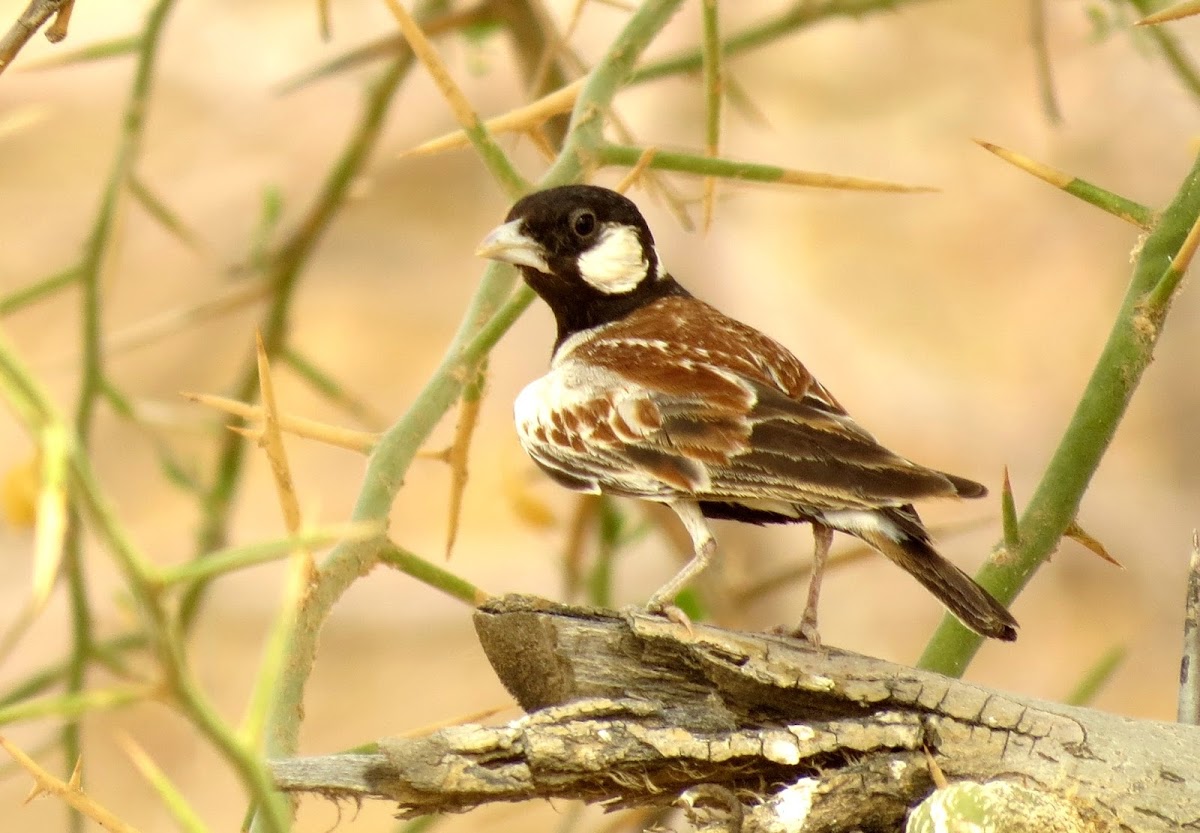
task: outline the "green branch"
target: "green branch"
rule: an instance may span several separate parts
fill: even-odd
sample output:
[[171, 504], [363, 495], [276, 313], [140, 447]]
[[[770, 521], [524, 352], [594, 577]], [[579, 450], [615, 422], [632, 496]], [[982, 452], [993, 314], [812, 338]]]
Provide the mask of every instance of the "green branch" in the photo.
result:
[[[78, 279], [82, 289], [82, 330], [81, 335], [82, 375], [74, 419], [74, 437], [79, 446], [75, 454], [85, 454], [88, 450], [96, 404], [105, 389], [101, 324], [103, 304], [101, 292], [103, 267], [111, 246], [120, 200], [139, 156], [161, 35], [175, 0], [160, 0], [147, 15], [139, 45], [133, 83], [124, 115], [123, 127], [114, 165], [103, 191], [93, 227], [86, 243], [78, 272]], [[72, 506], [64, 539], [62, 567], [69, 592], [71, 615], [72, 645], [66, 683], [67, 696], [79, 695], [84, 688], [92, 638], [92, 619], [82, 555], [82, 529], [77, 510]], [[72, 719], [63, 727], [63, 746], [68, 768], [74, 766], [81, 756], [79, 724]], [[82, 817], [72, 810], [71, 824], [74, 829], [82, 829]]]
[[[978, 572], [978, 581], [1004, 603], [1010, 603], [1055, 548], [1076, 516], [1086, 489], [1118, 427], [1144, 371], [1149, 366], [1167, 312], [1182, 274], [1172, 264], [1200, 215], [1200, 157], [1172, 202], [1162, 213], [1155, 229], [1146, 239], [1138, 257], [1131, 282], [1107, 342], [1064, 435], [1018, 524], [1016, 549], [1005, 548], [1003, 540], [997, 546], [997, 554]], [[954, 676], [961, 674], [983, 640], [947, 615], [926, 648], [919, 662], [920, 667]]]
[[378, 551], [378, 558], [380, 562], [392, 567], [426, 585], [441, 590], [448, 595], [471, 606], [477, 606], [488, 598], [488, 594], [464, 579], [411, 552], [388, 542]]
[[[392, 99], [413, 64], [411, 50], [404, 50], [372, 85], [364, 105], [363, 115], [327, 177], [312, 207], [283, 245], [272, 263], [269, 278], [272, 289], [271, 304], [258, 325], [268, 356], [274, 358], [285, 348], [292, 301], [309, 258], [347, 198], [351, 187], [370, 157], [381, 134]], [[228, 521], [245, 462], [247, 448], [246, 439], [233, 432], [227, 432], [220, 443], [212, 484], [204, 496], [203, 517], [197, 536], [196, 558], [225, 546]], [[252, 349], [230, 394], [231, 398], [244, 402], [255, 401], [258, 390], [258, 366]], [[181, 604], [180, 617], [185, 628], [190, 627], [199, 610], [207, 585], [203, 580], [187, 591]]]
[[[920, 193], [935, 190], [928, 187], [906, 185], [876, 180], [792, 169], [766, 164], [719, 158], [688, 153], [656, 150], [648, 165], [650, 169], [664, 170], [743, 181], [813, 187], [905, 193]], [[586, 158], [595, 165], [618, 165], [632, 167], [639, 162], [647, 149], [635, 146], [603, 143], [590, 152], [584, 152]]]
[[627, 84], [637, 59], [682, 4], [682, 0], [656, 0], [643, 4], [631, 17], [623, 30], [588, 77], [572, 111], [568, 135], [559, 156], [540, 182], [538, 187], [545, 188], [577, 181], [581, 178], [591, 155], [603, 145], [603, 115], [618, 91]]
[[[445, 413], [454, 405], [482, 358], [463, 348], [484, 349], [477, 335], [499, 314], [510, 324], [520, 304], [504, 303], [512, 293], [515, 277], [510, 267], [489, 266], [439, 367], [405, 414], [384, 434], [371, 456], [353, 515], [354, 520], [384, 519], [419, 448]], [[286, 650], [285, 670], [266, 724], [265, 750], [270, 758], [296, 753], [304, 689], [312, 668], [320, 626], [344, 591], [391, 547], [382, 540], [341, 544], [324, 561], [298, 615], [296, 628]], [[569, 181], [582, 174], [582, 155], [602, 142], [599, 114], [607, 108], [640, 53], [668, 21], [683, 0], [647, 0], [630, 19], [588, 81], [573, 113], [571, 130], [562, 153], [541, 184]], [[498, 336], [507, 327], [490, 329]]]
[[[158, 660], [166, 693], [176, 696], [172, 702], [223, 754], [241, 776], [248, 793], [256, 803], [269, 809], [264, 824], [273, 833], [284, 833], [286, 817], [263, 764], [215, 714], [213, 707], [202, 695], [190, 675], [178, 630], [164, 609], [156, 582], [156, 570], [147, 557], [137, 548], [102, 491], [85, 449], [76, 442], [68, 445], [71, 480], [70, 494], [74, 511], [86, 522], [120, 569], [138, 611], [144, 634]], [[4, 340], [0, 338], [0, 387], [13, 397], [28, 432], [35, 435], [46, 427], [56, 426], [65, 432], [65, 422], [44, 390]], [[65, 702], [85, 695], [68, 687]], [[74, 666], [71, 661], [64, 672], [69, 684]], [[97, 653], [96, 649], [89, 649], [89, 657]]]
[[0, 318], [8, 315], [24, 307], [45, 299], [60, 289], [74, 283], [79, 279], [80, 273], [78, 267], [73, 266], [0, 298]]
[[[722, 43], [722, 52], [726, 57], [776, 42], [783, 37], [809, 25], [828, 19], [843, 17], [860, 17], [874, 12], [889, 11], [926, 0], [826, 0], [822, 2], [797, 1], [786, 11], [757, 23], [730, 37]], [[702, 71], [703, 61], [703, 48], [694, 48], [652, 63], [638, 69], [629, 78], [630, 86], [665, 77]]]
[[127, 686], [117, 688], [78, 692], [34, 700], [28, 700], [0, 708], [0, 726], [44, 718], [52, 718], [57, 720], [78, 718], [93, 712], [116, 709], [150, 699], [153, 692], [143, 686]]

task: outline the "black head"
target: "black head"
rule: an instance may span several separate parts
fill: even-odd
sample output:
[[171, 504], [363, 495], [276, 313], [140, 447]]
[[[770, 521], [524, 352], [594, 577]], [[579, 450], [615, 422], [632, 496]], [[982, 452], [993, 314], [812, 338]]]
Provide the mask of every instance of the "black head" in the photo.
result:
[[587, 185], [570, 185], [533, 193], [519, 200], [511, 209], [504, 224], [493, 230], [481, 243], [475, 254], [519, 266], [527, 283], [547, 302], [559, 325], [559, 342], [575, 332], [617, 319], [658, 297], [684, 293], [661, 266], [650, 230], [634, 202], [609, 189]]

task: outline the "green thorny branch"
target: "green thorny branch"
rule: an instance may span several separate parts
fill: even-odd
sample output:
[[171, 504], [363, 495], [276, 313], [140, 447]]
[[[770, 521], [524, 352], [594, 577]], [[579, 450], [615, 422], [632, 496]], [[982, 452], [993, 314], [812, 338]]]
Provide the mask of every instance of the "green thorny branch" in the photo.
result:
[[[1002, 602], [1011, 602], [1055, 548], [1076, 517], [1084, 493], [1118, 427], [1144, 371], [1149, 366], [1169, 308], [1191, 256], [1182, 252], [1186, 240], [1192, 242], [1200, 213], [1200, 161], [1199, 157], [1171, 203], [1164, 209], [1141, 247], [1127, 292], [1106, 343], [1069, 424], [1014, 532], [1006, 536], [1016, 542], [998, 544], [995, 556], [981, 570], [977, 579]], [[921, 657], [919, 666], [951, 675], [961, 674], [983, 640], [949, 617], [945, 618]]]
[[[528, 303], [528, 292], [513, 292], [514, 278], [510, 269], [489, 266], [444, 359], [406, 413], [383, 436], [373, 452], [353, 514], [354, 520], [373, 520], [385, 518], [417, 450], [447, 410], [453, 406], [487, 354]], [[270, 758], [296, 753], [304, 689], [313, 664], [320, 626], [344, 591], [379, 559], [385, 540], [339, 544], [323, 561], [297, 615], [296, 627], [285, 649], [284, 673], [267, 719], [265, 749]], [[540, 184], [545, 186], [577, 180], [583, 175], [586, 157], [603, 143], [601, 115], [628, 76], [639, 55], [671, 18], [683, 0], [649, 0], [634, 13], [590, 76], [577, 102], [561, 153]]]

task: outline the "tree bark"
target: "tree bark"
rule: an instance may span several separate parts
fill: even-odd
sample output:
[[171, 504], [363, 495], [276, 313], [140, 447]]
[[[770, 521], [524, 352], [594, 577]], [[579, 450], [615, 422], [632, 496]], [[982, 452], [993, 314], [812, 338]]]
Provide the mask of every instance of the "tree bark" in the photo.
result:
[[325, 756], [278, 761], [272, 765], [280, 789], [354, 798], [371, 797], [396, 801], [403, 815], [464, 811], [488, 802], [572, 797], [613, 807], [665, 806], [681, 800], [712, 828], [733, 831], [892, 831], [932, 792], [939, 773], [966, 793], [937, 792], [949, 803], [1002, 792], [1011, 805], [1002, 811], [1013, 823], [1024, 810], [1036, 815], [1030, 830], [1126, 830], [1138, 833], [1200, 829], [1200, 728], [1124, 718], [1003, 693], [942, 676], [780, 636], [742, 633], [701, 625], [689, 629], [656, 616], [563, 606], [530, 597], [510, 596], [487, 603], [475, 613], [476, 632], [498, 676], [528, 714], [505, 726], [463, 725], [416, 738], [382, 740], [378, 754]]

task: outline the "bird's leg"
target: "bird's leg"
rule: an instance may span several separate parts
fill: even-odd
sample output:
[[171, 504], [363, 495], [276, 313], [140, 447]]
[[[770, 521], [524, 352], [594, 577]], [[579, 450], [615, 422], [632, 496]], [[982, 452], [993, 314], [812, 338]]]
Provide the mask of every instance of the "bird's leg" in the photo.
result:
[[809, 582], [806, 606], [798, 631], [799, 635], [815, 646], [820, 647], [820, 638], [818, 630], [818, 604], [821, 584], [825, 570], [834, 530], [824, 524], [813, 522], [812, 527], [814, 542], [813, 565]]
[[692, 501], [677, 501], [667, 504], [681, 519], [692, 540], [694, 551], [692, 559], [672, 578], [652, 595], [646, 607], [649, 611], [663, 614], [676, 621], [681, 615], [686, 622], [686, 618], [673, 604], [673, 599], [692, 579], [709, 565], [716, 553], [716, 542], [705, 520], [698, 504]]

